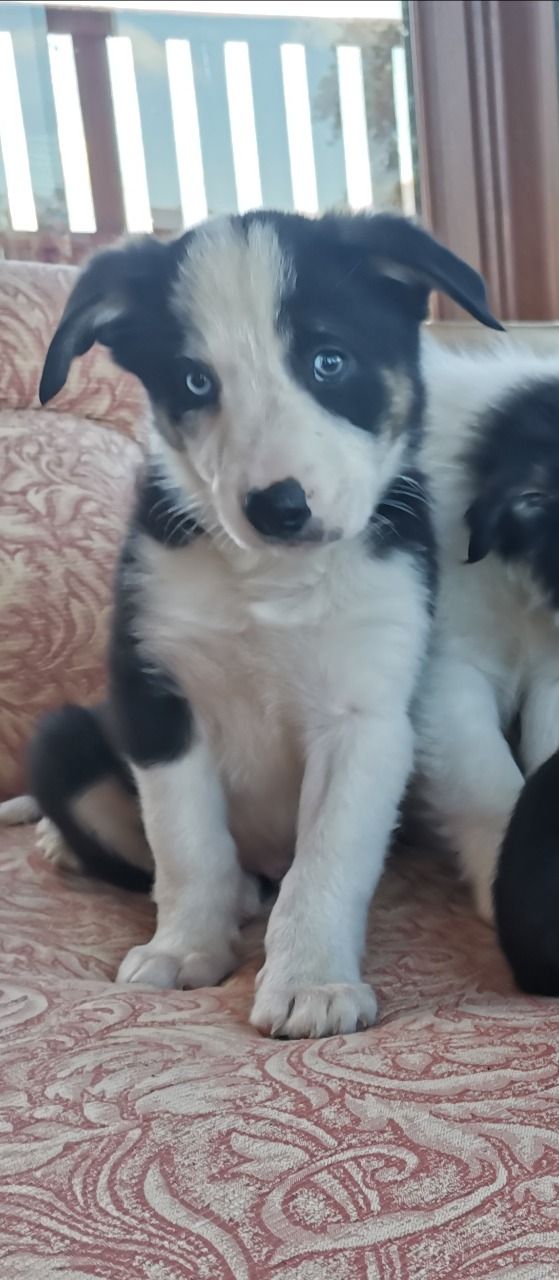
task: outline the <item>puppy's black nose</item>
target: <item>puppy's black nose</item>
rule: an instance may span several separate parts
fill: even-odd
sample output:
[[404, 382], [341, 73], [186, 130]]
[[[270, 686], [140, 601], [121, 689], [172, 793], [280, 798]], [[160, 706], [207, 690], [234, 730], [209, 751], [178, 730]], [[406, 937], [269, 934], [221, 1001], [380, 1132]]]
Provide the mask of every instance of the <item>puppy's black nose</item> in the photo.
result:
[[301, 532], [311, 515], [303, 488], [295, 479], [289, 478], [275, 483], [264, 489], [254, 489], [248, 492], [244, 500], [244, 510], [247, 518], [253, 527], [261, 534], [267, 537], [288, 540]]

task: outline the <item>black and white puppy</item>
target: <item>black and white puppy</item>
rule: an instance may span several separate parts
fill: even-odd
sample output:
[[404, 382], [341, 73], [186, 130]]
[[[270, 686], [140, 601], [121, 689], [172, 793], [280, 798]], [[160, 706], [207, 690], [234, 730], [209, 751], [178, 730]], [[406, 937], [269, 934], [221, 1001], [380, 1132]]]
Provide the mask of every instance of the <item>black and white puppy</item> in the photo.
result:
[[417, 338], [431, 288], [441, 288], [487, 325], [494, 325], [479, 276], [417, 227], [396, 216], [307, 218], [261, 212], [209, 222], [169, 244], [147, 241], [99, 256], [79, 280], [48, 352], [39, 394], [45, 403], [63, 387], [72, 359], [99, 341], [146, 386], [154, 412], [151, 450], [118, 572], [111, 646], [109, 704], [98, 713], [72, 708], [45, 722], [32, 751], [32, 786], [44, 812], [84, 866], [113, 878], [145, 883], [147, 850], [129, 814], [137, 790], [147, 843], [155, 861], [156, 931], [151, 941], [128, 952], [119, 970], [120, 981], [189, 987], [218, 983], [235, 965], [239, 926], [258, 908], [257, 876], [282, 882], [267, 928], [265, 965], [260, 973], [251, 1021], [260, 1029], [291, 1037], [351, 1031], [374, 1022], [377, 1002], [359, 974], [366, 918], [413, 761], [410, 707], [427, 647], [434, 577], [433, 537], [417, 456], [423, 405]]
[[[494, 917], [493, 887], [501, 842], [525, 782], [559, 747], [559, 357], [539, 356], [505, 341], [501, 349], [461, 354], [425, 343], [424, 369], [429, 396], [423, 462], [432, 491], [434, 516], [440, 549], [440, 586], [431, 657], [422, 687], [419, 719], [420, 788], [440, 832], [458, 853], [481, 916], [490, 922]], [[527, 929], [512, 928], [514, 913], [520, 918], [537, 883], [531, 876], [531, 845], [526, 844], [523, 865], [516, 836], [508, 841], [499, 896], [501, 935], [525, 944]], [[514, 828], [527, 838], [527, 802], [523, 804]], [[532, 804], [534, 842], [542, 836]]]

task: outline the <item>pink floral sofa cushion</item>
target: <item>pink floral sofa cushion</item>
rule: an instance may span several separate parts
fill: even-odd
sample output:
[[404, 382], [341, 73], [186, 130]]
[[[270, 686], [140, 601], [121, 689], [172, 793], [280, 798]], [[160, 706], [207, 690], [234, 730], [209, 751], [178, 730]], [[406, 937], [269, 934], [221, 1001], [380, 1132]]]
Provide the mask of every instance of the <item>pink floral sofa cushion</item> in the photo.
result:
[[[44, 357], [78, 273], [73, 266], [10, 262], [1, 262], [0, 267], [0, 408], [22, 409], [38, 405], [37, 392]], [[102, 421], [133, 436], [137, 435], [138, 421], [145, 415], [145, 401], [140, 385], [129, 375], [117, 369], [104, 349], [97, 346], [72, 366], [66, 386], [49, 406], [50, 411], [70, 413]]]
[[24, 789], [24, 751], [38, 716], [67, 699], [89, 703], [102, 695], [112, 579], [139, 457], [139, 448], [131, 439], [75, 415], [34, 411], [23, 413], [5, 411], [0, 414], [0, 798], [6, 798]]
[[320, 1041], [281, 1042], [262, 1038], [247, 1024], [257, 955], [220, 988], [170, 993], [111, 983], [122, 953], [151, 934], [154, 910], [147, 900], [78, 878], [62, 878], [33, 851], [32, 832], [0, 832], [0, 1272], [3, 1280], [556, 1280], [559, 1275], [559, 1014], [557, 1002], [524, 998], [515, 992], [491, 930], [474, 919], [466, 893], [448, 868], [418, 856], [395, 858], [375, 903], [365, 970], [379, 994], [380, 1022], [368, 1032]]

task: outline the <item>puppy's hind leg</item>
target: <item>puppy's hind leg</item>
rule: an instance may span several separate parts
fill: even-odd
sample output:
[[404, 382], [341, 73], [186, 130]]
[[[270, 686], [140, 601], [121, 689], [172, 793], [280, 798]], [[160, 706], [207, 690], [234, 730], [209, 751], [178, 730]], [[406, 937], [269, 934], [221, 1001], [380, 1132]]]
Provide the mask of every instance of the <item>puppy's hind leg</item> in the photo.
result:
[[143, 891], [149, 891], [153, 880], [153, 861], [143, 831], [138, 799], [131, 775], [112, 743], [106, 727], [104, 709], [66, 706], [44, 717], [31, 744], [28, 766], [33, 801], [43, 817], [38, 827], [39, 843], [46, 857], [63, 869], [79, 870], [121, 886]]

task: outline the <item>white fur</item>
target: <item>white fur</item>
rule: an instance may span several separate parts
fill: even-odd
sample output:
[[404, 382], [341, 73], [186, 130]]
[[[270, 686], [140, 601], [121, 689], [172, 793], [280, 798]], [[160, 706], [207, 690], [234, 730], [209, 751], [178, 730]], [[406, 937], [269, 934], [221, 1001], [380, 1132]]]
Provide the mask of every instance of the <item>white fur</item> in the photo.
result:
[[[432, 654], [421, 696], [419, 750], [423, 790], [442, 834], [459, 853], [464, 872], [471, 884], [480, 915], [492, 920], [492, 884], [502, 836], [525, 777], [559, 747], [559, 637], [555, 616], [527, 574], [512, 572], [493, 554], [478, 564], [466, 565], [468, 536], [463, 517], [472, 499], [462, 455], [479, 430], [480, 416], [513, 390], [559, 374], [559, 357], [539, 357], [502, 339], [493, 350], [468, 354], [452, 352], [425, 341], [424, 366], [428, 392], [427, 430], [423, 462], [430, 479], [440, 551], [440, 589]], [[505, 735], [515, 712], [521, 711], [520, 768], [515, 761]]]
[[79, 862], [63, 838], [55, 824], [43, 816], [37, 824], [36, 829], [37, 844], [46, 860], [52, 863], [61, 870], [75, 871], [79, 869]]
[[360, 982], [359, 962], [369, 901], [376, 884], [412, 762], [412, 732], [407, 712], [425, 648], [428, 627], [424, 585], [413, 560], [403, 553], [384, 560], [372, 558], [357, 540], [280, 556], [267, 550], [253, 559], [230, 544], [224, 551], [203, 538], [183, 551], [169, 551], [145, 540], [142, 550], [145, 610], [138, 628], [148, 652], [156, 651], [188, 696], [195, 711], [197, 743], [179, 762], [136, 772], [147, 831], [156, 861], [157, 932], [146, 948], [135, 948], [122, 964], [120, 979], [169, 985], [220, 980], [234, 964], [239, 922], [248, 914], [246, 900], [252, 882], [240, 871], [236, 851], [247, 871], [277, 876], [287, 870], [268, 928], [265, 963], [252, 1016], [257, 1027], [288, 1035], [322, 1035], [371, 1023], [376, 1006], [370, 989]]
[[40, 817], [40, 811], [36, 802], [32, 796], [22, 795], [0, 803], [0, 826], [9, 826], [20, 825], [35, 821]]

